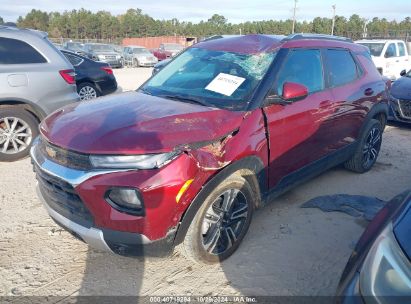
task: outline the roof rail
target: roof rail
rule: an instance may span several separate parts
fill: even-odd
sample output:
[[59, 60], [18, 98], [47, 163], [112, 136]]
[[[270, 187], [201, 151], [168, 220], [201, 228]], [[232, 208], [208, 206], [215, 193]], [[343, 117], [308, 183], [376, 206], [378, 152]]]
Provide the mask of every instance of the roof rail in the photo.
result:
[[292, 34], [284, 38], [283, 41], [297, 40], [308, 39], [317, 39], [332, 40], [348, 42], [353, 42], [352, 39], [340, 36], [329, 35], [323, 34], [309, 34], [299, 33], [297, 34]]
[[0, 24], [0, 29], [13, 29], [18, 30], [19, 28], [18, 29], [16, 25], [6, 24], [2, 24], [1, 26]]

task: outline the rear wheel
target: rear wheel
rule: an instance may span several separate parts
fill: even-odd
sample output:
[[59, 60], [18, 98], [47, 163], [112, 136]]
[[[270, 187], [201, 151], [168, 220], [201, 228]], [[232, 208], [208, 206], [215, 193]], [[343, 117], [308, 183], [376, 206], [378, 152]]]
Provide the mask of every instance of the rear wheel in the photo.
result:
[[356, 151], [352, 158], [344, 164], [346, 168], [352, 171], [359, 173], [364, 173], [370, 170], [375, 163], [377, 159], [381, 147], [382, 141], [382, 137], [383, 127], [380, 121], [373, 119], [372, 118], [367, 125], [361, 139]]
[[39, 133], [38, 130], [38, 122], [34, 116], [25, 110], [17, 107], [15, 108], [8, 108], [0, 109], [0, 161], [15, 161], [26, 157], [29, 153], [30, 147], [33, 140]]
[[97, 88], [93, 84], [89, 83], [82, 83], [77, 87], [78, 95], [80, 96], [80, 100], [88, 100], [93, 99], [98, 97], [99, 95]]
[[239, 246], [247, 231], [251, 222], [254, 206], [254, 200], [251, 187], [245, 179], [240, 176], [233, 175], [228, 178], [210, 193], [197, 213], [190, 226], [183, 242], [180, 247], [184, 255], [194, 261], [211, 264], [224, 260], [233, 254]]

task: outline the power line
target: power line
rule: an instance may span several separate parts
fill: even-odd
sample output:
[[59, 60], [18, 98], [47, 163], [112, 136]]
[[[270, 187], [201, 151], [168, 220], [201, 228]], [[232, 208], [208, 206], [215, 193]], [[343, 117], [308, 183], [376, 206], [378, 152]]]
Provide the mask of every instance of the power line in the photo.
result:
[[299, 0], [294, 0], [293, 18], [292, 30], [292, 34], [296, 33], [295, 32], [295, 26], [296, 18], [297, 2]]

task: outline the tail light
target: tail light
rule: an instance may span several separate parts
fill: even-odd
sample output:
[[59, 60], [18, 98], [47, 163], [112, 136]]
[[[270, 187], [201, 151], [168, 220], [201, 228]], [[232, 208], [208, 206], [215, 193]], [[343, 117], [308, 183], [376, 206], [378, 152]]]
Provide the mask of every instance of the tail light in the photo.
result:
[[66, 69], [68, 70], [60, 70], [59, 72], [63, 79], [69, 84], [75, 84], [75, 71], [71, 69]]
[[112, 75], [113, 73], [113, 71], [111, 67], [101, 67], [101, 70], [105, 71], [107, 74]]

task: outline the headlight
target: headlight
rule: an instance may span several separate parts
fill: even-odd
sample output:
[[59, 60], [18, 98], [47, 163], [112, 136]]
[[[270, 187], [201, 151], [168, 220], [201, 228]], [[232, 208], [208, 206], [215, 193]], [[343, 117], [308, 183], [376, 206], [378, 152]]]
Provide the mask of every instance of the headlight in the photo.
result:
[[110, 156], [98, 155], [94, 155], [90, 156], [90, 160], [92, 164], [95, 168], [102, 168], [125, 169], [152, 169], [159, 168], [163, 166], [175, 158], [179, 154], [176, 152], [171, 152], [169, 153], [138, 155]]
[[410, 262], [404, 254], [394, 236], [391, 223], [381, 234], [377, 239], [371, 248], [364, 262], [360, 275], [360, 291], [367, 303], [367, 296], [373, 297], [379, 303], [401, 303], [401, 297], [411, 297], [411, 266]]
[[105, 56], [103, 55], [99, 55], [97, 56], [100, 60], [105, 59]]

